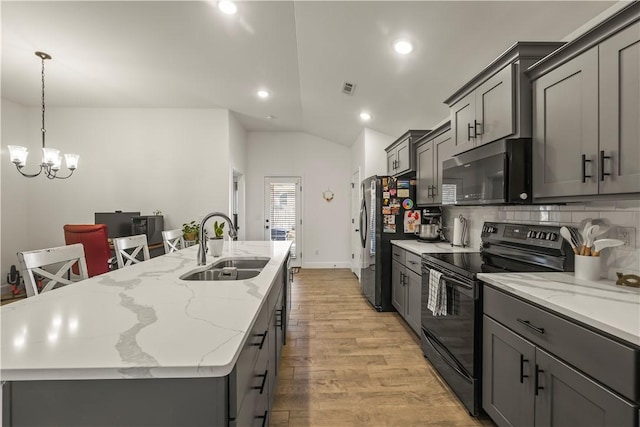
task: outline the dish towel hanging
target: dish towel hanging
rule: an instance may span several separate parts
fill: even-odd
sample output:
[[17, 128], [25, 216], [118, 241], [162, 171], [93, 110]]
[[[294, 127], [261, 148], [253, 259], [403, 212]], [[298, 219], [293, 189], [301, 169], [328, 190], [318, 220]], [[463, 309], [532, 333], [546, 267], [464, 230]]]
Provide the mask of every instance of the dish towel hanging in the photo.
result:
[[442, 273], [441, 273], [431, 268], [429, 275], [429, 297], [427, 305], [427, 309], [431, 310], [434, 316], [443, 315], [447, 315], [447, 301], [446, 286], [445, 282], [441, 279]]

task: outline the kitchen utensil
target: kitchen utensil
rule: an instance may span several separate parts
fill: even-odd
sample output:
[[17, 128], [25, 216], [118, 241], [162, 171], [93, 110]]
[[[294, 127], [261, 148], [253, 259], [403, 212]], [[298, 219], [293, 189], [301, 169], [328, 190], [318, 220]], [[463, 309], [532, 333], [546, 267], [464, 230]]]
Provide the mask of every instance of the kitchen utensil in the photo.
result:
[[575, 245], [578, 249], [580, 249], [582, 245], [582, 238], [580, 232], [576, 229], [572, 227], [566, 227], [568, 228], [570, 233], [571, 233], [572, 240]]
[[582, 233], [586, 228], [587, 227], [591, 225], [593, 220], [592, 218], [584, 218], [579, 224], [578, 228], [577, 226], [578, 231], [579, 231]]
[[624, 274], [617, 272], [616, 274], [618, 278], [616, 282], [616, 285], [621, 286], [640, 287], [640, 276], [631, 274], [624, 275]]
[[563, 238], [570, 244], [573, 250], [574, 254], [579, 254], [579, 251], [576, 245], [577, 244], [574, 244], [570, 230], [565, 226], [564, 226], [560, 228], [560, 233]]
[[614, 247], [624, 245], [623, 241], [616, 239], [601, 239], [594, 242], [594, 249], [591, 255], [597, 257], [602, 250], [606, 248]]
[[591, 254], [591, 249], [593, 245], [593, 242], [599, 230], [599, 225], [590, 225], [585, 231], [584, 236], [585, 234], [585, 242], [584, 244], [585, 250], [583, 254], [581, 251], [581, 255], [590, 256]]

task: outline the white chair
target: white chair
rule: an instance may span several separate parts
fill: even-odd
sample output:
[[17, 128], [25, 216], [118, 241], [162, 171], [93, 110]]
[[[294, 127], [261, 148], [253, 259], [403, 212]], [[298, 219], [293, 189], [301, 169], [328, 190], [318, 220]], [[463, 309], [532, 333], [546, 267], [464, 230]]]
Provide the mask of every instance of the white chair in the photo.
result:
[[[88, 278], [87, 268], [83, 245], [81, 244], [74, 244], [65, 246], [51, 248], [47, 249], [24, 252], [18, 252], [17, 254], [24, 279], [27, 296], [30, 297], [49, 291], [55, 287], [58, 283], [68, 285], [72, 283], [72, 281], [64, 277], [71, 268], [77, 262], [79, 266], [79, 279], [83, 280]], [[40, 267], [43, 267], [63, 263], [56, 273], [52, 273]], [[39, 292], [38, 281], [42, 280], [43, 285]]]
[[171, 253], [178, 250], [185, 248], [183, 233], [181, 229], [162, 231], [163, 242], [165, 254]]
[[[113, 239], [114, 249], [116, 253], [118, 268], [121, 268], [145, 261], [150, 259], [149, 249], [148, 247], [146, 235], [138, 235], [134, 236], [131, 236]], [[137, 257], [141, 250], [143, 251], [143, 260], [138, 259]], [[132, 250], [129, 253], [128, 250]]]

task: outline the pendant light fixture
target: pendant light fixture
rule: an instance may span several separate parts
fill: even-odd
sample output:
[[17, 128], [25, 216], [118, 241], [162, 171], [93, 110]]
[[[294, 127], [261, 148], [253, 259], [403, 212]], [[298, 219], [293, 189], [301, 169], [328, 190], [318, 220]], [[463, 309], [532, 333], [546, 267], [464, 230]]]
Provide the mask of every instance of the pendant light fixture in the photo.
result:
[[41, 58], [42, 68], [41, 74], [42, 78], [42, 95], [41, 99], [42, 125], [41, 129], [42, 141], [42, 160], [39, 172], [32, 174], [28, 174], [22, 171], [26, 163], [28, 152], [27, 147], [8, 145], [11, 162], [15, 164], [19, 173], [26, 177], [31, 178], [38, 176], [44, 172], [44, 176], [50, 179], [65, 179], [70, 177], [77, 168], [79, 157], [77, 154], [64, 154], [67, 167], [70, 171], [68, 175], [62, 176], [57, 175], [61, 165], [61, 156], [59, 150], [52, 148], [46, 148], [45, 139], [46, 130], [45, 127], [45, 82], [44, 78], [45, 72], [45, 68], [44, 61], [53, 58], [47, 53], [36, 51], [35, 55]]

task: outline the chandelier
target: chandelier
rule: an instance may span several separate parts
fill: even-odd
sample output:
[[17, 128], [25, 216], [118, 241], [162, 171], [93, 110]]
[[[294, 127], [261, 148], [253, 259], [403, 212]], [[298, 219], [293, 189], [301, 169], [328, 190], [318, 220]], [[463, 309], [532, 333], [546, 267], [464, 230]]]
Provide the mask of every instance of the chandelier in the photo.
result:
[[66, 165], [70, 172], [65, 176], [57, 176], [62, 161], [59, 150], [52, 148], [46, 148], [45, 141], [45, 136], [46, 132], [45, 125], [45, 82], [44, 78], [45, 72], [45, 68], [44, 61], [52, 58], [49, 54], [42, 52], [36, 51], [35, 55], [41, 58], [42, 66], [42, 95], [41, 99], [42, 125], [41, 129], [42, 141], [42, 161], [40, 165], [40, 169], [37, 173], [27, 174], [22, 170], [25, 166], [28, 153], [27, 147], [8, 145], [11, 162], [15, 164], [19, 173], [26, 177], [31, 178], [38, 176], [44, 172], [44, 176], [50, 179], [65, 179], [70, 177], [77, 168], [79, 157], [77, 154], [64, 154]]

